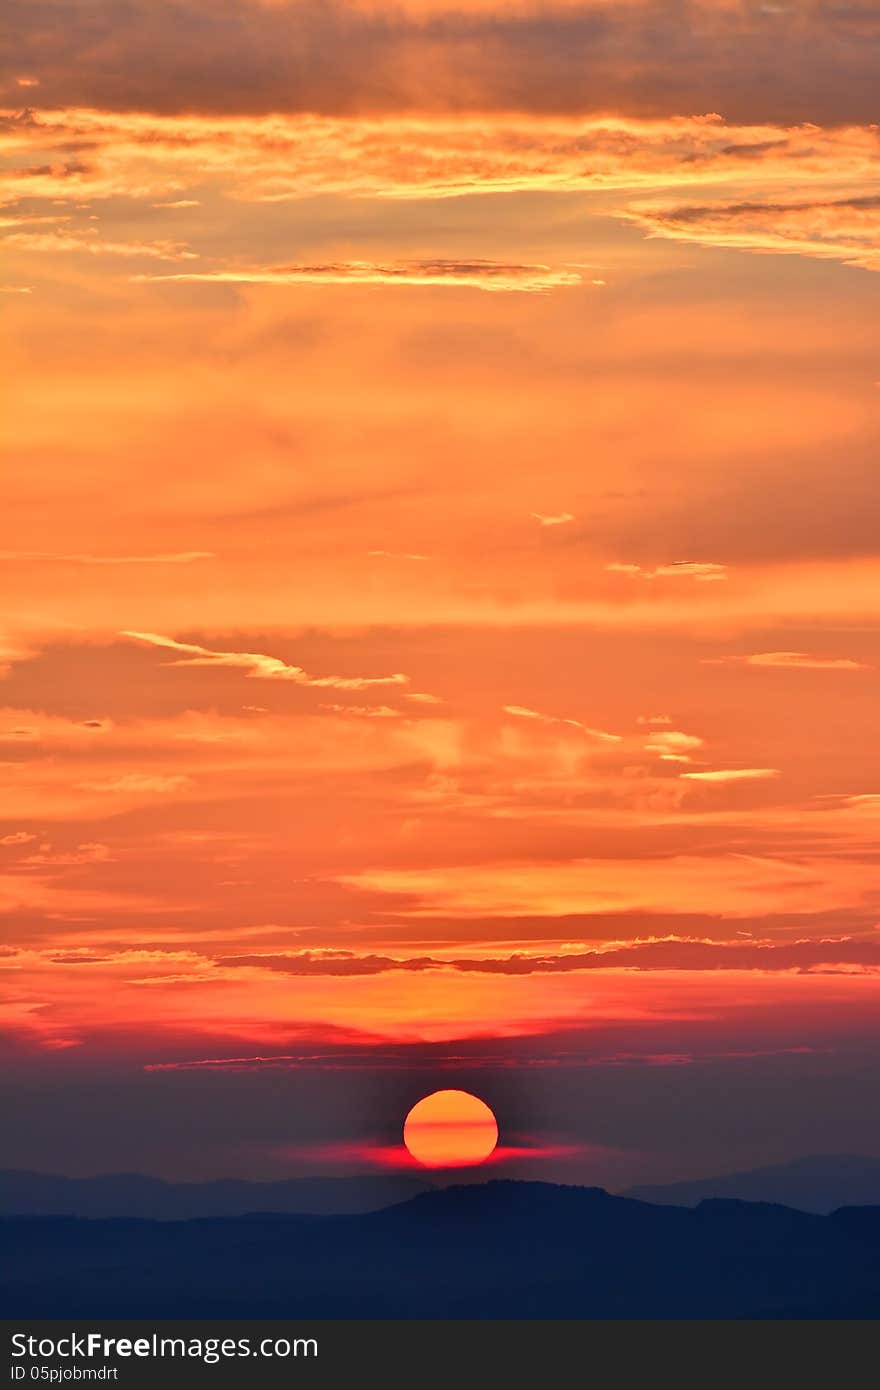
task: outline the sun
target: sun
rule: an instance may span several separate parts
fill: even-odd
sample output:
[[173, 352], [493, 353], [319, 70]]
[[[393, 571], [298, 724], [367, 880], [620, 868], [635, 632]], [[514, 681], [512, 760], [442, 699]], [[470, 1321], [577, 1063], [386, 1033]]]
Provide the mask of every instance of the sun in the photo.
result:
[[433, 1092], [416, 1103], [407, 1114], [403, 1130], [404, 1143], [411, 1156], [421, 1165], [434, 1168], [476, 1165], [487, 1159], [495, 1149], [498, 1141], [498, 1126], [492, 1110], [479, 1098], [465, 1091], [451, 1089]]

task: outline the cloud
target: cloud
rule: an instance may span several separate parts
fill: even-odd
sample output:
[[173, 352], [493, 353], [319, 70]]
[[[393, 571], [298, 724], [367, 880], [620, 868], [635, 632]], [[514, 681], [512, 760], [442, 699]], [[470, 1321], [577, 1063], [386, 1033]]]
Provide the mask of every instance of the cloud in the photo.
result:
[[652, 732], [649, 740], [645, 745], [646, 751], [655, 752], [670, 759], [678, 759], [691, 751], [703, 747], [704, 741], [701, 737], [676, 730], [664, 730], [660, 732]]
[[38, 838], [35, 834], [24, 831], [12, 832], [0, 837], [0, 846], [17, 846], [26, 844], [32, 842]]
[[504, 705], [502, 708], [505, 713], [515, 717], [551, 725], [563, 725], [575, 727], [585, 734], [602, 742], [618, 743], [622, 741], [622, 736], [587, 726], [576, 720], [545, 715], [529, 708], [517, 705]]
[[333, 713], [349, 717], [362, 718], [402, 718], [400, 711], [386, 705], [372, 706], [348, 706], [341, 704], [330, 703], [328, 704], [321, 704], [320, 708]]
[[369, 556], [375, 558], [383, 558], [396, 559], [410, 561], [426, 561], [430, 559], [428, 555], [420, 553], [390, 551], [382, 549], [375, 549], [368, 552]]
[[212, 552], [200, 551], [162, 553], [130, 556], [120, 555], [103, 556], [87, 553], [64, 553], [27, 550], [23, 551], [0, 551], [0, 561], [8, 561], [37, 559], [91, 565], [186, 564], [215, 557]]
[[19, 862], [30, 865], [43, 865], [61, 867], [70, 867], [88, 864], [109, 862], [112, 858], [110, 847], [100, 842], [88, 842], [79, 845], [73, 851], [53, 851], [51, 845], [42, 846], [38, 852], [27, 856]]
[[553, 515], [548, 515], [532, 512], [531, 516], [539, 522], [544, 527], [551, 527], [572, 522], [576, 519], [573, 514], [565, 512]]
[[[669, 843], [664, 827], [655, 823], [647, 840], [635, 841], [636, 830], [630, 821], [626, 837], [615, 842], [613, 854], [601, 853], [607, 842], [598, 836], [594, 817], [569, 821], [573, 853], [589, 833], [591, 858], [564, 857], [553, 840], [545, 840], [547, 858], [540, 858], [542, 820], [533, 814], [523, 818], [528, 829], [522, 843], [527, 859], [493, 859], [491, 841], [481, 843], [482, 862], [459, 860], [453, 873], [431, 860], [369, 867], [338, 875], [334, 881], [362, 892], [399, 895], [400, 911], [409, 923], [431, 931], [453, 919], [473, 919], [521, 918], [519, 932], [512, 920], [505, 939], [533, 940], [537, 932], [546, 933], [546, 918], [556, 918], [558, 940], [562, 918], [574, 915], [582, 919], [601, 912], [714, 913], [727, 919], [831, 911], [836, 914], [864, 908], [870, 895], [876, 922], [876, 891], [873, 835], [869, 858], [838, 855], [810, 841], [798, 851], [798, 864], [791, 864], [782, 851], [770, 854], [766, 832], [746, 840], [746, 845], [765, 849], [762, 859], [730, 851], [726, 845], [741, 845], [737, 837], [743, 827], [733, 823], [722, 848], [717, 839], [725, 824], [723, 816], [710, 817], [701, 827], [685, 815], [688, 836], [701, 829], [700, 838]], [[698, 786], [675, 777], [671, 787], [684, 798]], [[801, 835], [805, 813], [797, 807], [788, 819]], [[790, 849], [798, 843], [785, 838], [771, 842]], [[677, 814], [682, 800], [672, 802]]]
[[755, 667], [789, 669], [862, 671], [872, 669], [870, 665], [850, 658], [834, 657], [794, 651], [780, 651], [735, 655], [718, 658], [703, 658], [704, 664], [742, 665]]
[[361, 690], [376, 686], [405, 685], [409, 683], [409, 676], [398, 673], [386, 676], [371, 677], [311, 676], [303, 668], [289, 664], [280, 659], [258, 653], [216, 651], [194, 644], [182, 643], [170, 638], [155, 634], [124, 631], [121, 635], [146, 644], [183, 653], [183, 658], [165, 664], [173, 666], [223, 667], [243, 670], [247, 676], [260, 679], [286, 680], [302, 686], [346, 690]]
[[377, 954], [360, 954], [344, 950], [324, 949], [320, 950], [284, 953], [235, 955], [218, 958], [217, 964], [222, 967], [253, 967], [297, 975], [359, 976], [383, 973], [389, 970], [402, 970], [419, 971], [438, 967], [441, 963], [426, 957], [397, 959]]
[[2, 243], [28, 252], [51, 253], [67, 252], [86, 253], [93, 255], [180, 261], [198, 259], [197, 255], [182, 244], [166, 240], [156, 241], [116, 241], [103, 239], [97, 232], [60, 229], [56, 231], [41, 232], [23, 231], [7, 231], [3, 234]]
[[880, 270], [880, 194], [827, 200], [813, 200], [793, 202], [755, 201], [677, 207], [633, 209], [622, 215], [652, 236], [681, 240], [706, 246], [771, 254], [794, 254], [841, 261], [846, 264], [875, 271]]
[[180, 774], [166, 775], [132, 773], [101, 781], [88, 781], [80, 784], [81, 789], [100, 792], [145, 793], [161, 793], [178, 790], [190, 784], [191, 780], [188, 776]]
[[297, 5], [246, 0], [129, 0], [122, 9], [112, 0], [8, 0], [8, 25], [15, 38], [15, 66], [5, 81], [9, 92], [20, 96], [19, 73], [30, 87], [40, 84], [61, 102], [97, 107], [166, 111], [265, 112], [353, 112], [451, 110], [622, 111], [638, 115], [714, 109], [759, 119], [869, 121], [876, 116], [877, 28], [875, 6], [803, 2], [786, 6], [723, 4], [700, 0], [670, 7], [666, 0], [587, 0], [534, 5], [518, 3], [343, 3], [339, 0], [301, 0]]
[[576, 271], [552, 268], [548, 266], [497, 262], [486, 260], [461, 261], [436, 259], [383, 264], [359, 261], [282, 266], [277, 268], [231, 269], [171, 274], [142, 274], [131, 278], [139, 282], [190, 282], [283, 285], [385, 285], [408, 287], [429, 287], [472, 288], [486, 291], [537, 292], [581, 284], [581, 277]]
[[624, 574], [629, 577], [650, 580], [658, 578], [692, 578], [701, 582], [709, 582], [725, 579], [727, 575], [727, 567], [722, 564], [706, 562], [688, 562], [680, 561], [662, 565], [648, 570], [637, 564], [613, 562], [606, 565], [606, 571]]
[[435, 955], [404, 957], [330, 949], [326, 950], [243, 954], [218, 957], [215, 964], [222, 969], [256, 969], [295, 976], [370, 976], [393, 972], [447, 972], [509, 976], [565, 974], [602, 970], [675, 971], [796, 971], [804, 973], [837, 973], [841, 968], [880, 972], [880, 942], [875, 938], [840, 935], [781, 943], [769, 940], [721, 942], [673, 936], [557, 952], [523, 951], [504, 956], [439, 957]]
[[[861, 189], [880, 166], [880, 134], [874, 127], [734, 125], [715, 115], [640, 119], [615, 115], [598, 116], [424, 113], [420, 117], [294, 114], [252, 115], [158, 114], [72, 107], [0, 113], [0, 144], [9, 166], [0, 170], [0, 204], [16, 204], [24, 197], [58, 217], [57, 199], [69, 204], [115, 197], [173, 201], [201, 195], [206, 182], [220, 195], [242, 202], [280, 202], [324, 194], [398, 199], [459, 197], [474, 194], [633, 192], [735, 183], [742, 188], [785, 185], [795, 168], [802, 186]], [[669, 210], [635, 207], [624, 214], [648, 232], [655, 229], [643, 219], [658, 218], [657, 234], [669, 223]], [[88, 163], [70, 162], [70, 148], [88, 149]]]
[[680, 774], [681, 778], [708, 783], [727, 783], [745, 781], [770, 779], [780, 775], [779, 770], [771, 768], [744, 768], [742, 769], [725, 769], [712, 771], [686, 772]]

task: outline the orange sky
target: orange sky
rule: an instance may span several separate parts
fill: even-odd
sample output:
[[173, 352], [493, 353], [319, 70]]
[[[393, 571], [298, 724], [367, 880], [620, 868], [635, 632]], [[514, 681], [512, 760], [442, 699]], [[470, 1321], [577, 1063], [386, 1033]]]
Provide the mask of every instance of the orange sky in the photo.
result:
[[[871, 6], [696, 4], [664, 29], [656, 5], [365, 4], [334, 8], [255, 2], [133, 5], [125, 26], [102, 5], [106, 50], [90, 47], [87, 9], [71, 5], [68, 41], [84, 60], [61, 63], [41, 1], [24, 13], [14, 64], [0, 85], [4, 441], [0, 714], [0, 1019], [16, 1049], [106, 1053], [136, 1034], [143, 1063], [242, 1055], [340, 1036], [372, 1046], [548, 1036], [572, 1028], [713, 1019], [749, 1047], [751, 1010], [777, 1009], [793, 1022], [786, 1046], [814, 1045], [813, 1019], [866, 1017], [879, 995], [878, 526], [880, 140], [866, 113], [865, 59], [877, 37]], [[817, 41], [841, 56], [813, 97], [809, 68]], [[760, 82], [782, 37], [794, 56], [786, 72]], [[665, 73], [645, 39], [650, 29], [669, 47]], [[238, 32], [245, 57], [226, 79]], [[333, 62], [319, 35], [333, 21]]]

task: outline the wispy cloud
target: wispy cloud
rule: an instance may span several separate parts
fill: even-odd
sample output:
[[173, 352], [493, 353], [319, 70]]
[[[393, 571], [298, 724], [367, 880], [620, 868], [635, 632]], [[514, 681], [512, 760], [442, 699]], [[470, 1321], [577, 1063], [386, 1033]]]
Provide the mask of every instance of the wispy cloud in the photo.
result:
[[55, 231], [36, 232], [24, 230], [4, 232], [3, 243], [25, 251], [41, 253], [85, 253], [95, 256], [156, 259], [167, 261], [197, 260], [198, 255], [183, 244], [165, 240], [149, 241], [122, 241], [105, 239], [96, 231], [77, 231], [61, 229]]
[[27, 856], [21, 862], [28, 865], [39, 865], [55, 867], [74, 867], [83, 865], [108, 862], [113, 858], [109, 846], [100, 842], [89, 842], [78, 845], [75, 849], [67, 851], [54, 850], [51, 844], [42, 845], [38, 851]]
[[91, 565], [185, 564], [215, 558], [213, 552], [201, 551], [176, 552], [139, 555], [109, 555], [105, 556], [88, 553], [68, 553], [22, 550], [22, 551], [0, 551], [0, 561], [29, 560], [44, 560]]
[[120, 635], [136, 641], [184, 654], [178, 659], [167, 663], [172, 666], [231, 668], [242, 670], [248, 677], [289, 681], [302, 686], [346, 690], [361, 690], [376, 686], [399, 686], [408, 684], [410, 678], [402, 673], [373, 677], [311, 676], [302, 668], [266, 654], [231, 651], [217, 651], [195, 644], [178, 642], [174, 639], [156, 634], [126, 631]]
[[289, 265], [270, 268], [230, 268], [210, 271], [136, 275], [133, 279], [140, 282], [173, 281], [267, 285], [387, 285], [407, 287], [433, 287], [470, 288], [488, 291], [538, 292], [581, 284], [581, 276], [576, 271], [552, 268], [546, 265], [503, 263], [486, 260], [461, 261], [437, 259], [394, 263], [379, 263], [360, 261]]
[[662, 565], [649, 569], [634, 563], [613, 562], [606, 565], [606, 571], [623, 574], [634, 579], [652, 580], [659, 578], [691, 578], [701, 582], [721, 580], [727, 578], [727, 567], [722, 564], [707, 562], [694, 562], [680, 561]]
[[427, 554], [410, 552], [392, 551], [381, 549], [373, 549], [368, 552], [369, 556], [373, 558], [385, 558], [397, 560], [414, 561], [420, 562], [429, 560], [431, 558]]
[[880, 270], [880, 194], [828, 200], [809, 200], [794, 202], [754, 201], [665, 208], [646, 208], [631, 210], [623, 215], [652, 235], [695, 243], [700, 245], [764, 253], [791, 254], [834, 260], [871, 270]]
[[362, 718], [400, 718], [402, 712], [386, 705], [370, 706], [348, 706], [336, 703], [321, 704], [320, 708], [329, 712], [347, 717]]
[[143, 793], [164, 793], [181, 789], [190, 784], [191, 779], [187, 775], [179, 774], [165, 775], [141, 773], [131, 773], [103, 780], [89, 781], [78, 784], [85, 790], [100, 792]]
[[689, 734], [683, 731], [664, 729], [658, 732], [652, 731], [645, 745], [647, 751], [657, 753], [668, 760], [689, 761], [689, 753], [704, 746], [704, 741], [700, 736]]
[[851, 658], [829, 656], [795, 651], [777, 651], [703, 659], [705, 664], [742, 665], [763, 668], [860, 671], [873, 669], [870, 665]]
[[561, 725], [575, 727], [586, 735], [602, 742], [617, 743], [622, 741], [622, 736], [588, 726], [574, 719], [557, 717], [543, 714], [530, 708], [517, 705], [504, 705], [502, 708], [505, 713], [514, 717], [532, 721], [547, 725]]
[[709, 771], [684, 772], [680, 774], [681, 778], [707, 783], [728, 783], [744, 781], [763, 780], [774, 778], [780, 775], [779, 770], [771, 768], [744, 768], [740, 769], [725, 769]]
[[542, 527], [551, 527], [572, 522], [576, 519], [573, 514], [566, 512], [548, 515], [532, 512], [531, 516], [539, 522]]

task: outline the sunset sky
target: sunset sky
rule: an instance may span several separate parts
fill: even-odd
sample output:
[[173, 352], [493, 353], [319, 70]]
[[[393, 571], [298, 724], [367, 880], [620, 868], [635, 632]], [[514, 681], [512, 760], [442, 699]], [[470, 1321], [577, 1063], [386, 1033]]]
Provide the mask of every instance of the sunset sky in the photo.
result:
[[676, 1178], [823, 1151], [880, 1152], [875, 1080], [880, 1051], [880, 490], [876, 479], [880, 420], [880, 13], [874, 1], [571, 0], [545, 6], [499, 0], [12, 0], [1, 89], [0, 199], [3, 437], [0, 661], [0, 1003], [3, 1112], [16, 1114], [0, 1164], [82, 1174], [122, 1168], [173, 1176], [275, 1176], [381, 1168], [413, 1102], [438, 1084], [476, 1091], [499, 1116], [498, 1171], [604, 1183]]

